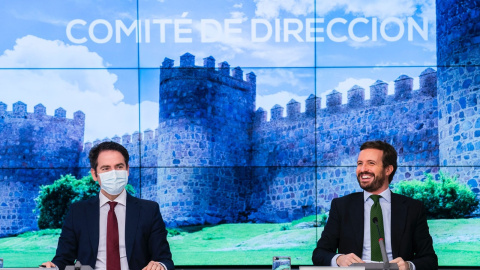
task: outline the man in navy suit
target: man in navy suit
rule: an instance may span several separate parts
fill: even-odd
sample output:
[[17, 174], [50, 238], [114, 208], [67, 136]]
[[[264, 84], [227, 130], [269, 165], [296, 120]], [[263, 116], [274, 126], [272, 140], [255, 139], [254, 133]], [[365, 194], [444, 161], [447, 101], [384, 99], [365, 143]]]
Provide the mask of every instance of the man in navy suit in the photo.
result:
[[[101, 185], [101, 191], [98, 196], [84, 201], [72, 204], [65, 220], [59, 240], [56, 254], [52, 261], [42, 264], [48, 267], [57, 267], [62, 270], [68, 265], [72, 265], [77, 261], [84, 265], [89, 265], [95, 269], [118, 270], [175, 270], [167, 238], [167, 231], [159, 210], [159, 205], [155, 202], [136, 198], [128, 194], [125, 189], [128, 179], [129, 165], [128, 167], [129, 154], [123, 146], [114, 142], [103, 142], [92, 148], [89, 155], [92, 178]], [[109, 240], [112, 236], [116, 234], [114, 244]], [[109, 226], [115, 224], [114, 228]], [[111, 220], [116, 220], [110, 224]]]
[[350, 194], [346, 196], [332, 200], [329, 218], [315, 249], [312, 256], [313, 265], [334, 266], [348, 266], [354, 263], [363, 263], [372, 261], [372, 247], [379, 238], [372, 240], [370, 228], [371, 210], [374, 203], [372, 197], [378, 197], [377, 201], [381, 206], [380, 212], [382, 213], [385, 242], [388, 260], [392, 263], [396, 263], [400, 270], [429, 270], [438, 269], [438, 259], [435, 253], [427, 222], [425, 208], [421, 202], [392, 192], [388, 189], [397, 168], [397, 154], [394, 148], [390, 144], [380, 141], [370, 141], [363, 144], [358, 158], [356, 172], [358, 183], [364, 191]]

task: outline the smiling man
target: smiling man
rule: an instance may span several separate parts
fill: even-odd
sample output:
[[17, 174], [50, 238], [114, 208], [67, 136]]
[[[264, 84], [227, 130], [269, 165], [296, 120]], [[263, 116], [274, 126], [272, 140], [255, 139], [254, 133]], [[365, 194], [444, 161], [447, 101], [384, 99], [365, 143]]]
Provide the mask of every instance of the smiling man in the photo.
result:
[[101, 190], [98, 196], [90, 199], [72, 204], [63, 226], [55, 256], [52, 261], [44, 263], [44, 267], [57, 267], [62, 270], [68, 265], [73, 265], [77, 260], [84, 265], [90, 265], [93, 269], [120, 270], [174, 270], [174, 266], [167, 237], [167, 231], [159, 210], [159, 206], [156, 202], [135, 198], [126, 192], [125, 187], [128, 181], [129, 169], [129, 154], [123, 146], [114, 142], [102, 142], [92, 148], [89, 154], [92, 178], [99, 183]]
[[315, 249], [312, 256], [313, 265], [334, 266], [348, 266], [354, 263], [362, 263], [382, 260], [378, 238], [384, 238], [388, 260], [392, 263], [396, 263], [400, 270], [410, 270], [438, 269], [438, 259], [434, 251], [432, 239], [430, 235], [424, 206], [421, 202], [398, 194], [392, 193], [389, 187], [397, 168], [397, 152], [390, 144], [380, 141], [370, 141], [362, 144], [358, 158], [356, 172], [358, 183], [364, 191], [350, 194], [346, 196], [332, 200], [329, 218]]

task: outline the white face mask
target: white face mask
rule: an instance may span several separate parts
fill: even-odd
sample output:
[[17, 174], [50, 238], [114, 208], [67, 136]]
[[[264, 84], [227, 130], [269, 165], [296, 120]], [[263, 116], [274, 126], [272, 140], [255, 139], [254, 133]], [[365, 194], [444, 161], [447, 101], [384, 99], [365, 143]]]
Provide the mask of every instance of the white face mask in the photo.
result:
[[127, 184], [128, 182], [128, 174], [126, 170], [112, 170], [107, 172], [98, 174], [99, 177], [101, 181], [101, 189], [105, 190], [108, 194], [113, 195], [117, 195], [121, 193]]

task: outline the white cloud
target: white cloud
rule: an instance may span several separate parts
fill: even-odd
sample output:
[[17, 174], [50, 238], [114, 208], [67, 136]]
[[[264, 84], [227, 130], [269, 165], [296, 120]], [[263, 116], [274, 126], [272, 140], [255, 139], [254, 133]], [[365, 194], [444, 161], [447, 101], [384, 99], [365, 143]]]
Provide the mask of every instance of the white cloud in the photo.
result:
[[[408, 0], [393, 0], [385, 1], [379, 0], [367, 1], [355, 0], [351, 1], [341, 0], [336, 3], [345, 6], [345, 13], [350, 14], [359, 14], [368, 17], [376, 17], [380, 18], [395, 17], [402, 17], [410, 16], [414, 14], [416, 9], [414, 1]], [[323, 12], [320, 9], [319, 12]]]
[[[434, 16], [428, 19], [435, 19], [435, 7], [434, 0], [421, 1], [419, 0], [391, 0], [387, 1], [379, 0], [338, 0], [336, 1], [323, 1], [317, 2], [317, 14], [322, 16], [332, 11], [344, 9], [345, 14], [350, 14], [368, 17], [376, 17], [381, 19], [389, 17], [396, 17], [403, 18], [414, 15], [416, 13], [422, 16]], [[419, 6], [421, 6], [420, 10], [417, 10]]]
[[234, 11], [236, 12], [230, 12], [232, 20], [233, 19], [241, 19], [243, 23], [244, 22], [248, 20], [248, 17], [246, 16], [244, 12]]
[[[300, 81], [298, 75], [290, 70], [281, 68], [279, 69], [262, 69], [257, 71], [257, 85], [261, 86], [265, 86], [278, 87], [284, 85], [288, 85], [295, 86], [299, 85]], [[312, 91], [313, 93], [313, 88]]]
[[368, 48], [377, 47], [381, 47], [386, 45], [386, 43], [382, 41], [375, 41], [369, 40], [365, 42], [356, 42], [349, 39], [347, 42], [349, 46], [350, 46], [357, 49], [362, 48]]
[[314, 11], [314, 1], [310, 0], [254, 0], [257, 4], [256, 10], [255, 12], [256, 16], [265, 18], [269, 19], [278, 17], [282, 10], [286, 11], [296, 16], [304, 16]]
[[[394, 67], [410, 67], [414, 66], [419, 65], [419, 63], [414, 61], [415, 60], [411, 60], [409, 61], [399, 62], [395, 62], [385, 61], [377, 63], [374, 68], [372, 69], [377, 70]], [[424, 69], [429, 66], [434, 67], [432, 66], [436, 66], [436, 57], [434, 54], [432, 57], [433, 61], [431, 62], [425, 62], [421, 64], [426, 67]], [[415, 75], [417, 74], [412, 74]]]
[[271, 45], [262, 42], [259, 49], [251, 51], [251, 55], [255, 58], [265, 60], [277, 67], [290, 66], [306, 66], [311, 65], [313, 56], [313, 48], [308, 44], [300, 44], [296, 46], [290, 46], [286, 47]]
[[[316, 11], [319, 16], [323, 16], [333, 11], [340, 10], [344, 10], [345, 14], [351, 14], [359, 16], [372, 17], [376, 17], [381, 19], [389, 17], [397, 17], [404, 18], [416, 14], [428, 17], [430, 22], [435, 22], [435, 0], [390, 0], [386, 1], [382, 0], [337, 0], [335, 1], [316, 1]], [[255, 12], [257, 16], [270, 19], [278, 17], [280, 12], [284, 11], [296, 16], [307, 15], [314, 11], [314, 1], [310, 0], [255, 0], [257, 5]], [[420, 5], [420, 10], [417, 9]]]
[[[415, 45], [423, 48], [425, 52], [432, 53], [432, 52], [436, 52], [437, 48], [436, 43], [435, 41], [426, 43], [428, 42], [422, 43], [418, 42], [412, 43]], [[433, 63], [436, 63], [436, 57], [434, 58], [435, 62]], [[434, 56], [436, 56], [436, 54], [431, 54]]]
[[273, 45], [266, 43], [255, 43], [243, 38], [241, 42], [237, 42], [227, 39], [225, 39], [215, 44], [219, 49], [216, 54], [219, 59], [224, 59], [227, 61], [234, 58], [238, 54], [248, 54], [250, 55], [265, 66], [285, 67], [286, 66], [306, 66], [312, 63], [313, 49], [309, 44], [300, 44], [297, 46], [289, 46]]
[[237, 3], [239, 4], [234, 4], [233, 7], [236, 8], [242, 8], [243, 7], [243, 3]]
[[[226, 34], [224, 29], [217, 29], [217, 26], [209, 24], [204, 25], [204, 30], [200, 23], [194, 21], [193, 28], [198, 33], [205, 32], [208, 40], [214, 40], [214, 42], [204, 44], [212, 44], [208, 48], [209, 52], [215, 51], [215, 58], [223, 61], [227, 61], [234, 58], [238, 54], [248, 54], [259, 60], [266, 61], [265, 66], [305, 66], [305, 61], [312, 61], [313, 53], [313, 45], [308, 43], [300, 43], [296, 46], [281, 46], [284, 44], [276, 44], [272, 45], [268, 43], [260, 42], [253, 42], [248, 32]], [[195, 51], [199, 52], [199, 48], [194, 48], [189, 52], [195, 55], [206, 55], [201, 53], [192, 53]], [[232, 24], [232, 27], [240, 29], [240, 24]], [[245, 22], [245, 16], [240, 19]]]
[[[316, 7], [314, 7], [314, 1], [308, 0], [255, 0], [256, 5], [255, 16], [271, 19], [281, 17], [298, 16], [308, 16], [313, 17], [314, 8], [316, 8], [316, 12], [319, 17], [323, 17], [331, 12], [338, 11], [358, 17], [373, 17], [377, 18], [381, 21], [389, 17], [396, 17], [402, 20], [412, 16], [425, 17], [429, 24], [431, 29], [435, 29], [436, 19], [435, 0], [390, 0], [386, 1], [382, 0], [347, 0], [325, 1], [316, 1]], [[350, 41], [348, 45], [355, 48], [379, 46], [383, 46], [386, 44], [379, 42], [356, 42]], [[430, 38], [434, 39], [435, 31], [430, 31]], [[287, 15], [280, 15], [283, 11]]]
[[135, 15], [137, 14], [130, 12], [120, 12], [116, 14], [117, 18], [121, 18], [123, 20], [131, 20], [132, 22], [136, 20], [137, 19]]
[[[421, 16], [428, 18], [428, 22], [433, 25], [433, 29], [436, 29], [436, 5], [434, 0], [417, 0], [417, 5], [421, 5], [420, 9], [421, 11]], [[432, 36], [435, 37], [435, 31], [432, 31]]]
[[[6, 50], [0, 57], [0, 66], [13, 68], [0, 71], [0, 88], [2, 93], [0, 100], [8, 105], [7, 111], [11, 111], [13, 102], [21, 101], [26, 104], [29, 112], [33, 112], [33, 107], [40, 103], [46, 107], [48, 115], [53, 115], [56, 108], [63, 107], [67, 112], [67, 118], [72, 118], [74, 112], [80, 110], [85, 113], [85, 141], [91, 141], [117, 135], [121, 136], [127, 133], [132, 133], [137, 130], [139, 125], [138, 104], [133, 105], [125, 103], [123, 93], [115, 87], [118, 77], [107, 69], [102, 58], [98, 54], [91, 52], [84, 46], [71, 46], [57, 40], [53, 41], [44, 39], [29, 35], [18, 39], [12, 50]], [[146, 102], [142, 102], [142, 113], [150, 115], [156, 115], [156, 119], [147, 118], [142, 125], [142, 129], [149, 128], [153, 130], [158, 126], [158, 107]], [[94, 69], [62, 69], [58, 67], [85, 67], [87, 66]], [[28, 69], [35, 66], [35, 69]]]
[[10, 67], [21, 68], [25, 67], [32, 68], [53, 68], [65, 66], [72, 67], [82, 67], [101, 68], [105, 66], [102, 59], [98, 54], [88, 51], [88, 48], [84, 46], [74, 46], [68, 45], [61, 41], [57, 40], [45, 40], [32, 35], [28, 35], [16, 40], [13, 50], [6, 50], [0, 58], [3, 67]]

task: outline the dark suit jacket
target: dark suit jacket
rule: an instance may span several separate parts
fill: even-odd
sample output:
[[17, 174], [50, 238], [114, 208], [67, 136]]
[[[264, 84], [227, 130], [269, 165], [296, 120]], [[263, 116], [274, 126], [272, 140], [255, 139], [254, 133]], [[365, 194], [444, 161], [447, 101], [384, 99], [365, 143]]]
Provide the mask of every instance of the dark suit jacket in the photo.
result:
[[[434, 251], [432, 239], [429, 233], [425, 209], [421, 202], [402, 195], [392, 193], [391, 212], [391, 237], [393, 258], [401, 257], [406, 261], [413, 261], [417, 270], [434, 269], [438, 268], [438, 259]], [[362, 258], [363, 247], [364, 225], [364, 209], [363, 192], [358, 192], [343, 197], [332, 200], [328, 221], [313, 253], [312, 260], [314, 265], [320, 265], [329, 266], [333, 257], [338, 253], [343, 254], [355, 253], [358, 257]]]
[[[167, 238], [167, 233], [166, 228], [160, 213], [158, 203], [151, 201], [139, 199], [127, 194], [126, 207], [125, 241], [127, 257], [130, 270], [140, 270], [148, 264], [151, 260], [161, 262], [170, 270], [174, 270], [174, 266]], [[72, 204], [63, 226], [55, 256], [52, 262], [62, 270], [68, 265], [73, 265], [76, 259], [84, 265], [89, 265], [93, 268], [95, 267], [98, 250], [99, 238], [99, 218], [100, 214], [99, 203], [99, 196], [90, 199]]]

